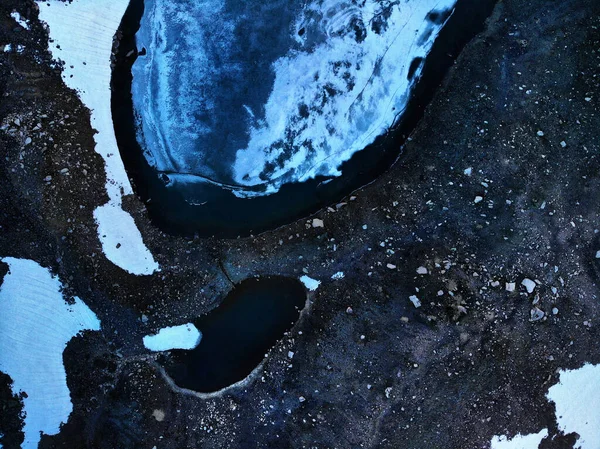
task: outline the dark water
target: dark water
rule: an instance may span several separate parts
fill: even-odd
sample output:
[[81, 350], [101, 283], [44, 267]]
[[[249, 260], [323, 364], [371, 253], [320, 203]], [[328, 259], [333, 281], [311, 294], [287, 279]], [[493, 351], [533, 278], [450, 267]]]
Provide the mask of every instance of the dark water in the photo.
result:
[[271, 348], [298, 319], [300, 311], [305, 305], [307, 295], [305, 287], [298, 280], [282, 277], [266, 277], [248, 279], [237, 285], [217, 308], [196, 320], [194, 324], [202, 333], [202, 340], [196, 348], [190, 351], [176, 350], [164, 361], [166, 371], [178, 386], [200, 392], [213, 392], [233, 384], [247, 377], [260, 363]]
[[454, 13], [439, 35], [424, 64], [422, 76], [411, 96], [406, 112], [392, 130], [361, 151], [341, 166], [343, 176], [335, 178], [318, 177], [303, 183], [284, 184], [276, 194], [250, 199], [241, 199], [219, 186], [194, 184], [194, 196], [210, 198], [204, 205], [191, 205], [184, 200], [181, 193], [174, 189], [168, 189], [148, 163], [137, 141], [131, 91], [131, 68], [136, 56], [125, 56], [135, 49], [135, 37], [143, 11], [143, 0], [132, 0], [120, 28], [122, 36], [112, 80], [112, 109], [118, 145], [129, 176], [134, 182], [134, 190], [146, 203], [151, 218], [156, 225], [168, 233], [206, 236], [233, 237], [261, 232], [293, 221], [315, 212], [324, 206], [335, 202], [356, 189], [374, 180], [390, 167], [398, 158], [407, 135], [414, 129], [439, 84], [464, 45], [482, 29], [485, 20], [493, 8], [496, 0], [458, 0]]

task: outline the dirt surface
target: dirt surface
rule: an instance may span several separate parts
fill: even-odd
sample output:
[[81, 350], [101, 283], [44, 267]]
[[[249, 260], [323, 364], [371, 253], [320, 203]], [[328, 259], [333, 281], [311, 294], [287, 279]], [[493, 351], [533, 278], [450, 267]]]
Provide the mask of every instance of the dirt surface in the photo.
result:
[[[61, 276], [67, 294], [80, 296], [102, 321], [102, 331], [74, 338], [64, 354], [74, 411], [59, 435], [42, 437], [42, 448], [488, 448], [493, 435], [528, 434], [548, 427], [550, 434], [541, 448], [572, 448], [577, 436], [558, 434], [553, 405], [544, 398], [548, 388], [558, 380], [557, 370], [600, 362], [599, 334], [600, 226], [600, 155], [598, 103], [600, 96], [600, 4], [595, 0], [504, 0], [499, 2], [483, 33], [465, 47], [395, 166], [373, 183], [317, 214], [325, 226], [313, 228], [312, 217], [254, 237], [231, 240], [168, 237], [150, 224], [143, 203], [131, 196], [125, 203], [162, 270], [153, 276], [131, 276], [110, 263], [103, 255], [92, 215], [93, 208], [105, 203], [103, 161], [94, 151], [88, 111], [60, 79], [60, 68], [51, 62], [46, 33], [30, 0], [3, 0], [0, 4], [0, 44], [24, 45], [22, 51], [0, 52], [0, 255], [32, 259]], [[161, 375], [159, 361], [144, 349], [141, 337], [159, 328], [193, 319], [218, 305], [235, 282], [256, 275], [306, 275], [323, 281], [299, 321], [245, 384], [208, 399], [173, 389]], [[0, 441], [5, 448], [19, 447], [21, 402], [9, 390], [10, 379], [0, 375]], [[32, 22], [30, 31], [19, 28], [8, 15], [15, 9]], [[537, 282], [530, 295], [520, 283], [526, 278]], [[409, 296], [417, 295], [423, 306], [415, 308]], [[516, 283], [515, 292], [506, 291], [506, 283]], [[344, 279], [330, 279], [338, 271], [344, 272]]]

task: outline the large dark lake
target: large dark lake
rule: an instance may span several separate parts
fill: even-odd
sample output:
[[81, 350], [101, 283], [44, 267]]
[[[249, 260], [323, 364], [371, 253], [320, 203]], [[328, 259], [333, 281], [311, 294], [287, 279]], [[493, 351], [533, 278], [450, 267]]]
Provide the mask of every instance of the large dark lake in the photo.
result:
[[377, 178], [398, 159], [406, 137], [416, 125], [442, 78], [467, 41], [479, 31], [494, 5], [495, 0], [407, 0], [403, 2], [366, 1], [360, 6], [347, 0], [313, 1], [205, 0], [132, 0], [119, 30], [121, 38], [115, 62], [112, 85], [112, 110], [119, 149], [136, 192], [146, 203], [153, 222], [167, 232], [191, 235], [230, 237], [262, 232], [310, 214]]

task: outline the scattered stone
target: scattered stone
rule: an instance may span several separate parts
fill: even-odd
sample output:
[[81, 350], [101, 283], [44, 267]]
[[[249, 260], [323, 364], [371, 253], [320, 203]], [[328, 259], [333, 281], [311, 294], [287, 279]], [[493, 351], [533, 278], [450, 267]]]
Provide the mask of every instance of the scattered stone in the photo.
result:
[[567, 145], [565, 141], [561, 141], [560, 144], [562, 148], [566, 148]]
[[421, 265], [418, 269], [417, 267], [417, 274], [424, 275], [428, 274], [428, 269], [426, 267], [422, 266]]
[[520, 283], [526, 288], [526, 289], [529, 294], [531, 294], [534, 290], [536, 286], [536, 283], [530, 279], [526, 278]]
[[161, 422], [163, 421], [165, 417], [165, 413], [164, 411], [159, 409], [155, 409], [152, 414], [152, 416], [157, 420], [155, 421]]
[[464, 174], [467, 176], [471, 176], [472, 172], [472, 167], [469, 167], [464, 170]]
[[538, 321], [544, 318], [545, 314], [542, 310], [536, 307], [530, 310], [530, 321], [533, 322]]
[[514, 292], [516, 288], [516, 284], [513, 282], [507, 282], [505, 285], [505, 287], [506, 291], [510, 292]]
[[600, 259], [600, 251], [599, 249], [596, 253], [595, 257], [596, 259]]
[[299, 398], [299, 402], [301, 403], [305, 402], [306, 398], [305, 400], [305, 397], [301, 396]]
[[544, 132], [540, 130], [538, 131], [537, 132], [537, 136], [542, 137], [544, 136]]
[[396, 265], [389, 263], [386, 265], [388, 269], [396, 269]]
[[288, 358], [292, 359], [294, 357], [294, 353], [293, 351], [289, 351], [288, 354]]
[[554, 307], [552, 310], [552, 314], [555, 315], [557, 315], [559, 311], [558, 308]]
[[483, 197], [479, 196], [476, 196], [474, 200], [475, 205], [476, 204], [481, 202], [482, 200], [483, 202]]
[[318, 227], [322, 228], [324, 227], [324, 223], [323, 220], [315, 218], [315, 219], [312, 220], [312, 227], [314, 228], [318, 228]]
[[353, 314], [353, 309], [351, 307], [347, 307], [346, 312], [348, 314]]
[[421, 303], [417, 296], [413, 295], [412, 294], [409, 298], [409, 299], [413, 304], [416, 307], [414, 308], [419, 308], [421, 305]]

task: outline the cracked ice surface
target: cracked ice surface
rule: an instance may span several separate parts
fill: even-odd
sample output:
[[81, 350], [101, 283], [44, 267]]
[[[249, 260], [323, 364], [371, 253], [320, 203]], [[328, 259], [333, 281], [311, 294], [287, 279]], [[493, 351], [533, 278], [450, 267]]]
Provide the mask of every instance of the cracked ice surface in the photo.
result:
[[164, 175], [168, 185], [208, 182], [220, 184], [241, 198], [274, 193], [285, 183], [302, 182], [319, 175], [339, 177], [341, 164], [389, 129], [406, 107], [410, 92], [423, 69], [419, 59], [426, 57], [455, 4], [455, 0], [403, 0], [395, 1], [367, 0], [360, 6], [350, 0], [315, 0], [306, 2], [207, 0], [145, 0], [145, 11], [137, 37], [138, 47], [148, 51], [133, 64], [133, 103], [139, 118], [138, 139], [149, 163]]

